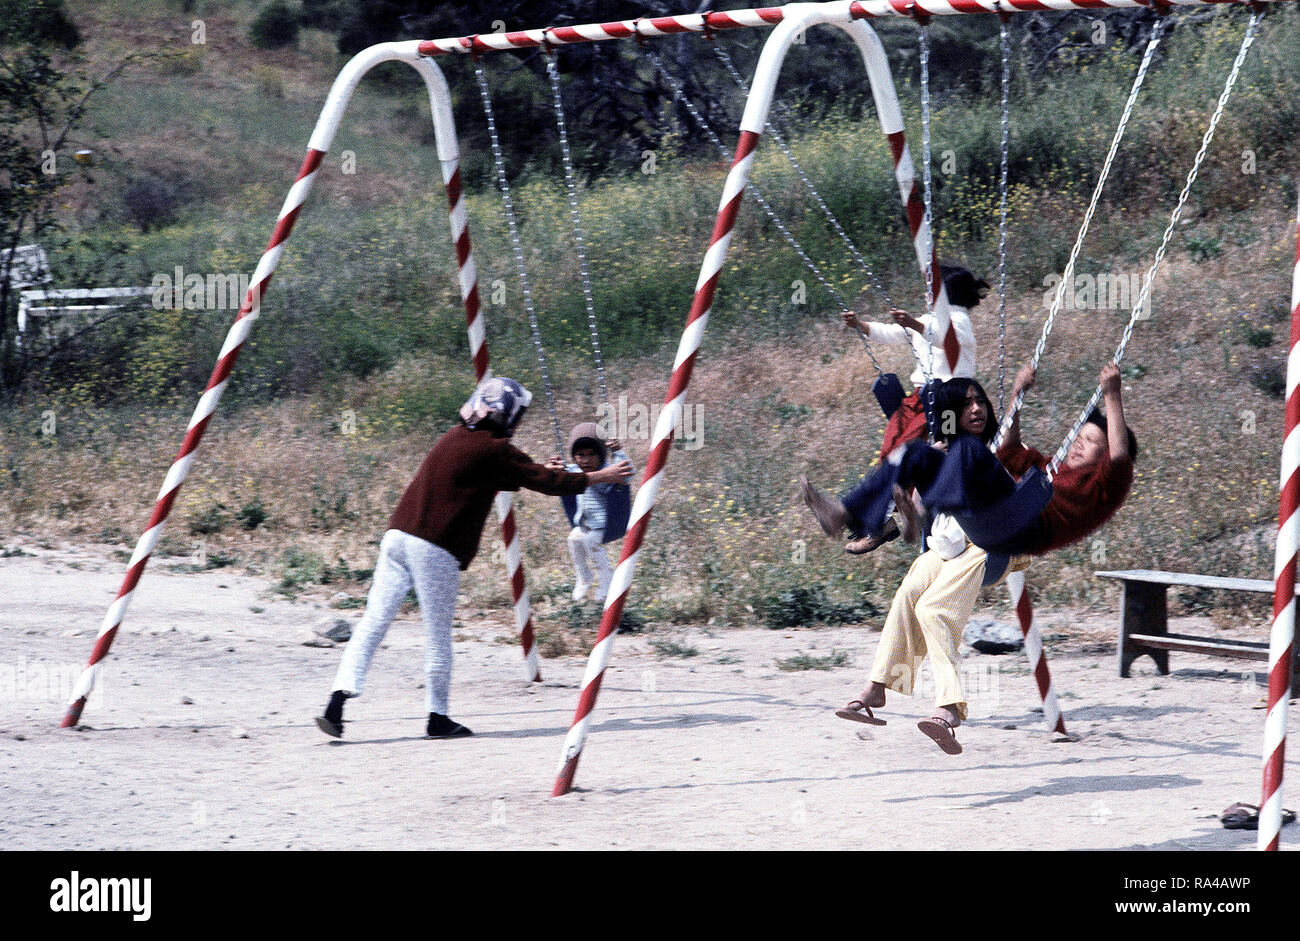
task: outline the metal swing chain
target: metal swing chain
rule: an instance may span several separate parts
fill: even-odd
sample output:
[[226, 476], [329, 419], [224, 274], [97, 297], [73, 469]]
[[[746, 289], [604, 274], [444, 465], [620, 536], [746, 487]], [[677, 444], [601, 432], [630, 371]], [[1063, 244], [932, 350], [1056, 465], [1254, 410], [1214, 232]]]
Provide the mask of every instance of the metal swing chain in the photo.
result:
[[[1146, 276], [1139, 296], [1112, 361], [1116, 366], [1121, 362], [1127, 346], [1149, 300], [1155, 275], [1162, 261], [1221, 118], [1254, 38], [1262, 13], [1257, 10], [1252, 12], [1245, 35], [1194, 160], [1178, 200]], [[1070, 430], [1065, 440], [1055, 453], [1047, 469], [1049, 478], [1055, 474], [1073, 442], [1103, 395], [1100, 384]]]
[[[763, 195], [760, 189], [753, 182], [746, 182], [746, 188], [753, 196], [756, 202], [826, 291], [844, 311], [850, 309], [846, 300], [829, 281], [819, 267], [806, 252]], [[696, 125], [708, 138], [725, 160], [732, 155], [683, 91], [682, 86], [668, 70], [656, 52], [647, 49], [646, 54], [665, 79]], [[882, 376], [885, 372], [876, 357], [866, 336], [857, 331], [853, 331], [859, 336], [877, 374]]]
[[1002, 414], [1005, 403], [1006, 351], [1006, 326], [1008, 214], [1009, 124], [1010, 51], [1009, 25], [1004, 18], [1000, 23], [1001, 83], [1001, 105], [1000, 118], [1001, 140], [1001, 154], [999, 188], [999, 275], [998, 346], [998, 414]]
[[[935, 273], [933, 269], [934, 245], [932, 202], [931, 147], [929, 76], [929, 26], [923, 22], [919, 28], [922, 142], [924, 217], [926, 240], [924, 263], [926, 309], [933, 326], [934, 304], [933, 291]], [[934, 353], [934, 344], [931, 343], [924, 359], [917, 355], [925, 378], [926, 400], [926, 411], [931, 423], [937, 422], [938, 416], [934, 414], [935, 402], [934, 380], [930, 368]], [[931, 427], [932, 434], [937, 430]]]
[[546, 58], [546, 66], [551, 85], [565, 175], [565, 179], [581, 283], [586, 310], [601, 402], [609, 403], [609, 394], [601, 351], [592, 289], [585, 251], [585, 236], [580, 217], [578, 196], [561, 93], [559, 70], [553, 56], [548, 54]]
[[[770, 119], [765, 122], [766, 131], [784, 155], [837, 235], [843, 242], [858, 266], [864, 271], [879, 294], [890, 308], [895, 307], [885, 286], [850, 237], [801, 166], [779, 131]], [[713, 50], [740, 89], [748, 95], [749, 87], [737, 69], [730, 55], [722, 46], [714, 44]]]
[[532, 296], [503, 156], [498, 134], [484, 67], [480, 62], [475, 62], [474, 66], [487, 121], [490, 141], [499, 187], [502, 193], [506, 219], [523, 296], [544, 388], [544, 392], [559, 453], [564, 455], [565, 447], [538, 320]]
[[[1090, 202], [1075, 241], [1031, 360], [1031, 365], [1036, 368], [1041, 360], [1047, 340], [1063, 302], [1066, 285], [1073, 282], [1073, 273], [1081, 248], [1110, 172], [1119, 145], [1124, 135], [1136, 101], [1166, 26], [1167, 18], [1162, 16], [1156, 22], [1107, 154]], [[992, 445], [995, 450], [1001, 445], [1016, 415], [1023, 404], [1025, 394], [1023, 389], [1013, 400], [1003, 419]]]

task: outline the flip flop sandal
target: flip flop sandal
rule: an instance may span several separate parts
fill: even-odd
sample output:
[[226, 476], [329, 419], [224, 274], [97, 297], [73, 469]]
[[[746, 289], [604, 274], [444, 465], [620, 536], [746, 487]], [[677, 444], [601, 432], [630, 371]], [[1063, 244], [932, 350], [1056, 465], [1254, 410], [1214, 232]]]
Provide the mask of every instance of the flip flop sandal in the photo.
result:
[[882, 726], [887, 725], [886, 720], [877, 718], [868, 706], [860, 700], [853, 700], [848, 703], [846, 707], [836, 710], [835, 715], [841, 718], [871, 725]]
[[[1258, 806], [1244, 803], [1235, 803], [1226, 809], [1221, 815], [1221, 822], [1225, 829], [1258, 830]], [[1282, 821], [1283, 825], [1289, 824], [1295, 821], [1296, 817], [1295, 811], [1284, 809], [1282, 813]]]
[[928, 719], [918, 722], [918, 729], [932, 739], [946, 754], [955, 755], [962, 753], [964, 747], [956, 740], [954, 728], [948, 721], [938, 716], [934, 716]]

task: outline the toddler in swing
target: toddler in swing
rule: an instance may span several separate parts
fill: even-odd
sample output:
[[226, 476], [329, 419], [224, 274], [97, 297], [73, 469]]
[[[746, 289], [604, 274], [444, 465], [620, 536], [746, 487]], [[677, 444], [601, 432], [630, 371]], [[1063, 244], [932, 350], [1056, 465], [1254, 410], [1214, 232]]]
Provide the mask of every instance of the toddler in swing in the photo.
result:
[[[841, 313], [842, 321], [872, 341], [890, 345], [911, 344], [918, 360], [927, 363], [930, 381], [937, 384], [954, 377], [974, 378], [976, 371], [976, 341], [970, 316], [971, 312], [989, 292], [989, 285], [962, 266], [941, 264], [940, 268], [949, 305], [949, 318], [960, 349], [955, 367], [950, 368], [944, 346], [945, 338], [937, 334], [934, 314], [924, 314], [919, 320], [898, 307], [888, 311], [894, 323], [878, 323], [860, 320], [856, 313], [847, 310]], [[926, 373], [919, 364], [910, 377], [914, 390], [891, 412], [887, 412], [888, 421], [880, 452], [881, 461], [901, 443], [927, 436], [924, 393]]]
[[[595, 581], [596, 588], [595, 601], [604, 602], [613, 574], [604, 543], [621, 537], [627, 519], [617, 520], [611, 512], [616, 488], [625, 485], [617, 483], [593, 484], [576, 497], [576, 506], [571, 519], [572, 526], [567, 541], [575, 572], [575, 585], [571, 596], [576, 603], [584, 600]], [[604, 441], [597, 423], [585, 422], [574, 426], [569, 437], [570, 463], [565, 463], [560, 455], [553, 456], [547, 466], [572, 472], [593, 473], [613, 464], [630, 463], [618, 440]]]

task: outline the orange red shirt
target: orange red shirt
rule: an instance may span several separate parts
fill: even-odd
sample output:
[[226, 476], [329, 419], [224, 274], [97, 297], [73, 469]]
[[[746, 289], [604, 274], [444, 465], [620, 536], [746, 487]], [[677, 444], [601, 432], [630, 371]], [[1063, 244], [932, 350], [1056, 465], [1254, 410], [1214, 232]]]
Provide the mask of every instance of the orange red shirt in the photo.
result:
[[[1042, 513], [1043, 527], [1041, 542], [1025, 550], [1031, 554], [1042, 554], [1078, 541], [1102, 526], [1124, 502], [1131, 488], [1133, 477], [1133, 462], [1128, 456], [1113, 461], [1107, 451], [1099, 461], [1074, 469], [1062, 464], [1053, 479], [1053, 496]], [[1018, 479], [1031, 467], [1046, 468], [1049, 459], [1036, 450], [1018, 443], [1003, 446], [996, 455], [1010, 473]]]

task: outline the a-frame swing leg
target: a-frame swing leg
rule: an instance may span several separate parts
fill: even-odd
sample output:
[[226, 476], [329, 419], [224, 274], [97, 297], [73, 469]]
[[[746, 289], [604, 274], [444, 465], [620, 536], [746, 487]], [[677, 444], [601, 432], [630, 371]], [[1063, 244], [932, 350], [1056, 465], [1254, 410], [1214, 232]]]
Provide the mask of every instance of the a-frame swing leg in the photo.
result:
[[1025, 648], [1043, 704], [1044, 719], [1049, 729], [1063, 735], [1067, 733], [1043, 649], [1041, 636], [1034, 623], [1032, 606], [1026, 589], [1024, 571], [1008, 573], [1005, 581], [1025, 642]]
[[[862, 20], [844, 22], [843, 11], [826, 6], [797, 4], [792, 16], [781, 21], [764, 45], [740, 127], [740, 133], [712, 233], [678, 349], [660, 417], [652, 436], [651, 451], [633, 504], [623, 550], [609, 589], [595, 645], [592, 649], [552, 794], [557, 796], [570, 793], [626, 599], [635, 572], [638, 556], [663, 479], [663, 471], [681, 413], [683, 397], [688, 387], [738, 213], [785, 54], [793, 40], [808, 27], [827, 22], [850, 34], [863, 58], [882, 128], [890, 145], [896, 179], [906, 211], [914, 248], [923, 269], [928, 261], [937, 272], [938, 263], [903, 131], [902, 117], [884, 49], [875, 33]], [[941, 278], [935, 278], [931, 287], [934, 317], [950, 364], [956, 365], [960, 348], [950, 324], [947, 299]]]
[[[474, 261], [459, 171], [458, 152], [442, 156], [442, 172], [448, 200], [451, 235], [458, 267], [459, 283], [465, 310], [471, 357], [477, 382], [490, 374], [485, 336], [486, 330], [481, 311], [476, 266]], [[530, 598], [524, 574], [512, 495], [507, 491], [497, 494], [494, 504], [500, 522], [508, 580], [510, 584], [515, 620], [524, 656], [526, 677], [532, 682], [540, 682], [541, 678], [532, 619]]]
[[[260, 305], [283, 254], [288, 239], [338, 129], [339, 123], [359, 81], [372, 68], [385, 61], [404, 61], [420, 74], [428, 91], [438, 153], [451, 205], [451, 229], [460, 268], [460, 284], [469, 323], [470, 345], [477, 377], [482, 378], [488, 369], [483, 322], [478, 312], [477, 279], [473, 268], [458, 175], [458, 152], [449, 91], [438, 65], [419, 54], [417, 41], [377, 44], [355, 55], [337, 76], [311, 136], [304, 161], [282, 205], [273, 233], [250, 279], [250, 285], [235, 320], [229, 330], [205, 390], [195, 408], [180, 449], [163, 482], [146, 530], [139, 538], [119, 592], [105, 615], [88, 663], [77, 680], [61, 726], [76, 726], [133, 596], [196, 455], [197, 450], [229, 380], [239, 354], [260, 312]], [[512, 587], [516, 587], [516, 618], [525, 613], [521, 626], [532, 678], [537, 679], [527, 595], [523, 590], [522, 566], [512, 569]], [[514, 520], [509, 513], [502, 528]]]

